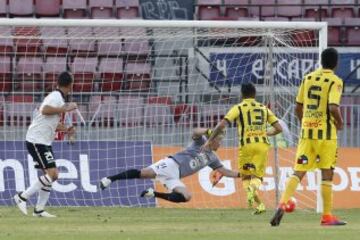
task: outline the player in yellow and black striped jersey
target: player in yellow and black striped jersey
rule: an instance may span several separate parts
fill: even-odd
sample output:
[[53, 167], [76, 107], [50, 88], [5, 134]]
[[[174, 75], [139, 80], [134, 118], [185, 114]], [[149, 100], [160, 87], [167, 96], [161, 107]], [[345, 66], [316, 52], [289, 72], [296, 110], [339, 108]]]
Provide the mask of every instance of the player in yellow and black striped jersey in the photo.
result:
[[333, 73], [337, 65], [338, 54], [336, 50], [332, 48], [328, 48], [323, 51], [321, 55], [321, 68], [305, 76], [300, 86], [296, 100], [296, 107], [295, 112], [298, 118], [301, 122], [301, 130], [299, 144], [297, 150], [293, 176], [289, 177], [285, 191], [282, 196], [279, 207], [271, 221], [271, 225], [278, 226], [284, 213], [285, 205], [294, 193], [298, 185], [307, 172], [317, 168], [321, 169], [322, 175], [321, 189], [323, 201], [323, 215], [321, 221], [321, 225], [345, 225], [346, 223], [338, 219], [331, 213], [332, 207], [332, 187], [333, 173], [337, 157], [337, 130], [342, 130], [343, 122], [340, 112], [339, 106], [343, 88], [343, 83], [341, 79]]
[[[238, 127], [239, 145], [239, 153], [238, 157], [239, 165], [239, 170], [242, 176], [243, 187], [247, 194], [248, 205], [255, 208], [255, 214], [259, 214], [265, 211], [265, 206], [261, 201], [258, 194], [258, 190], [261, 185], [267, 163], [269, 146], [268, 136], [272, 136], [281, 132], [282, 130], [277, 118], [270, 109], [255, 100], [256, 90], [254, 85], [250, 84], [243, 84], [241, 89], [243, 101], [242, 102], [232, 107], [225, 116], [223, 120], [218, 124], [213, 133], [204, 147], [214, 139], [217, 135], [223, 131], [225, 127], [235, 121]], [[267, 125], [271, 124], [274, 128], [268, 130]]]

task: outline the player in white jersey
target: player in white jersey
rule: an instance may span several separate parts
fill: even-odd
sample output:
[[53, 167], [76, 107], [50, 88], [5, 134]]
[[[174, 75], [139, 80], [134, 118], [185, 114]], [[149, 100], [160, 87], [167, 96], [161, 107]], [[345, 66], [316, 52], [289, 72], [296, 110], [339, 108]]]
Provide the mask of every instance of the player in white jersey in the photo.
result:
[[194, 130], [192, 137], [193, 139], [192, 143], [182, 151], [178, 152], [151, 165], [140, 170], [136, 169], [130, 169], [112, 176], [102, 178], [100, 182], [101, 189], [104, 189], [110, 185], [113, 181], [120, 180], [141, 178], [144, 179], [155, 179], [161, 182], [169, 191], [169, 193], [157, 192], [150, 188], [142, 192], [141, 197], [155, 197], [164, 199], [173, 202], [188, 202], [191, 198], [191, 194], [180, 179], [195, 173], [206, 166], [208, 166], [217, 171], [220, 174], [217, 174], [218, 179], [214, 179], [215, 183], [223, 176], [235, 178], [240, 177], [240, 173], [224, 168], [219, 159], [213, 151], [216, 151], [219, 147], [224, 134], [219, 135], [212, 143], [208, 151], [201, 151], [200, 149], [211, 133], [210, 129], [199, 128]]
[[38, 178], [39, 179], [23, 192], [18, 193], [13, 197], [16, 203], [21, 212], [27, 215], [26, 201], [34, 194], [38, 192], [38, 200], [34, 210], [33, 216], [42, 217], [56, 217], [43, 210], [48, 200], [53, 182], [57, 180], [58, 176], [58, 171], [55, 162], [51, 145], [55, 137], [55, 131], [62, 131], [71, 134], [75, 132], [74, 128], [67, 128], [60, 122], [61, 114], [71, 111], [77, 108], [77, 104], [72, 102], [71, 103], [65, 104], [66, 97], [72, 89], [73, 83], [73, 76], [68, 72], [63, 72], [58, 76], [57, 89], [50, 93], [43, 101], [38, 111], [34, 117], [31, 124], [28, 129], [26, 136], [26, 146], [34, 161], [35, 168], [43, 170], [43, 175]]

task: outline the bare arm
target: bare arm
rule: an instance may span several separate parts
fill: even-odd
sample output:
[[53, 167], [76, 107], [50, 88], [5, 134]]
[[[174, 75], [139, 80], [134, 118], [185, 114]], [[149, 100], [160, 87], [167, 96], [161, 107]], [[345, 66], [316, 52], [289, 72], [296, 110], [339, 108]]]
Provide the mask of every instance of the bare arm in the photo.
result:
[[303, 105], [299, 103], [297, 103], [296, 102], [295, 113], [300, 122], [302, 121], [303, 113]]
[[227, 121], [223, 119], [217, 125], [208, 139], [202, 147], [201, 146], [202, 151], [209, 149], [209, 147], [212, 142], [219, 134], [223, 133], [225, 128], [226, 128], [227, 122]]
[[47, 105], [44, 106], [41, 111], [41, 114], [46, 115], [53, 115], [62, 113], [71, 111], [77, 108], [77, 104], [72, 102], [62, 107], [55, 107]]
[[335, 104], [330, 104], [329, 106], [329, 110], [331, 115], [335, 120], [335, 125], [337, 129], [338, 130], [342, 130], [343, 128], [343, 121], [340, 110], [339, 106]]
[[197, 139], [206, 134], [209, 129], [205, 128], [195, 128], [193, 131], [192, 137], [193, 139]]
[[66, 133], [70, 134], [74, 134], [75, 132], [75, 128], [73, 126], [67, 127], [62, 123], [59, 123], [56, 129], [56, 131], [66, 132]]
[[60, 131], [65, 132], [67, 131], [67, 129], [65, 125], [61, 123], [60, 122], [57, 126], [56, 131]]
[[283, 131], [282, 127], [279, 122], [275, 122], [272, 126], [273, 128], [268, 131], [267, 131], [266, 135], [267, 133], [267, 136], [273, 136], [278, 134]]
[[223, 119], [217, 124], [217, 125], [213, 131], [207, 142], [211, 142], [214, 139], [220, 134], [224, 132], [224, 128], [225, 129], [227, 125], [227, 121]]
[[238, 178], [240, 177], [240, 173], [236, 171], [233, 171], [229, 169], [223, 167], [219, 167], [221, 168], [215, 169], [219, 172], [224, 176], [230, 177], [233, 178]]

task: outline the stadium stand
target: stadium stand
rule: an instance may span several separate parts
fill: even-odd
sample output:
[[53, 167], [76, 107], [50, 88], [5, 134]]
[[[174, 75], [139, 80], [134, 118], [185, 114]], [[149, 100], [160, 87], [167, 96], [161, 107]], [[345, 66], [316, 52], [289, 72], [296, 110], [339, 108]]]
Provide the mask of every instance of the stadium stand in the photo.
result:
[[140, 8], [139, 1], [137, 0], [115, 0], [115, 3], [116, 17], [120, 19], [132, 19], [139, 18], [140, 16]]
[[[127, 28], [122, 32], [117, 28], [113, 30], [101, 28], [82, 28], [83, 36], [96, 38], [105, 34], [119, 37], [118, 41], [73, 39], [63, 38], [61, 36], [72, 36], [74, 29], [54, 29], [47, 27], [28, 28], [24, 27], [0, 27], [1, 34], [15, 37], [12, 39], [0, 38], [0, 91], [4, 93], [28, 93], [43, 90], [47, 92], [53, 89], [57, 75], [62, 71], [69, 70], [74, 73], [75, 80], [74, 91], [78, 93], [83, 92], [99, 91], [109, 93], [147, 92], [153, 88], [152, 75], [152, 64], [147, 61], [152, 49], [151, 41], [144, 40], [124, 41], [123, 37], [129, 35]], [[328, 38], [329, 46], [360, 46], [360, 15], [359, 0], [198, 0], [194, 7], [195, 18], [202, 20], [222, 19], [226, 20], [305, 21], [327, 21], [329, 25]], [[97, 18], [105, 18], [132, 19], [141, 18], [141, 7], [138, 0], [12, 0], [0, 0], [0, 17], [24, 17]], [[173, 99], [161, 100], [157, 97], [146, 99], [145, 103], [155, 109], [144, 111], [144, 99], [140, 98], [130, 100], [137, 101], [139, 108], [132, 109], [133, 113], [126, 113], [131, 119], [121, 119], [122, 110], [119, 103], [125, 104], [131, 97], [125, 97], [117, 102], [119, 106], [113, 116], [106, 118], [111, 120], [101, 120], [102, 124], [113, 125], [117, 121], [120, 125], [133, 126], [142, 124], [153, 125], [152, 114], [158, 112], [169, 112], [174, 116], [173, 122], [187, 124], [189, 118], [194, 118], [202, 109], [183, 103], [178, 103]], [[292, 39], [299, 43], [314, 40], [311, 32], [295, 34]], [[211, 114], [198, 121], [205, 122], [214, 122], [221, 116], [215, 116]], [[246, 39], [244, 46], [250, 46], [256, 44], [256, 40]], [[138, 35], [146, 35], [144, 29]], [[55, 39], [47, 39], [42, 37], [51, 36]], [[169, 119], [162, 119], [163, 122], [169, 122]], [[148, 120], [143, 119], [144, 113]]]
[[124, 74], [123, 67], [123, 60], [120, 58], [102, 58], [99, 63], [99, 70], [101, 81], [101, 90], [102, 92], [111, 91], [120, 91], [123, 83]]
[[60, 17], [61, 11], [61, 0], [35, 0], [35, 13], [36, 17]]
[[12, 0], [8, 2], [9, 4], [9, 15], [12, 17], [28, 17], [33, 16], [33, 6], [33, 0]]
[[96, 19], [100, 19], [113, 18], [113, 1], [111, 0], [89, 0], [89, 7], [90, 17]]

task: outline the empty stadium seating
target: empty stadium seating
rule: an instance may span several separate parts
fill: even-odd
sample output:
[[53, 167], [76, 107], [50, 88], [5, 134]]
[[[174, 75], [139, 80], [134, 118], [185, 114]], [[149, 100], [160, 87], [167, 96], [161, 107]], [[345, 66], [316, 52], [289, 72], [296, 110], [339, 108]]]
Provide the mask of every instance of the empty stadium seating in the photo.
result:
[[113, 0], [89, 0], [89, 6], [90, 17], [96, 19], [101, 19], [112, 18], [113, 16]]
[[15, 17], [26, 17], [33, 16], [33, 0], [11, 0], [7, 3], [9, 3], [9, 12], [10, 16]]
[[140, 16], [140, 8], [139, 1], [137, 0], [115, 0], [115, 3], [116, 17], [122, 19], [130, 19], [139, 18]]
[[198, 19], [205, 20], [209, 20], [218, 19], [221, 15], [221, 10], [220, 5], [221, 7], [222, 1], [220, 0], [198, 0]]
[[225, 7], [225, 16], [231, 19], [235, 19], [234, 20], [238, 19], [242, 17], [248, 17], [249, 15], [248, 7], [246, 5], [248, 4], [248, 0], [226, 0], [224, 1]]
[[60, 17], [61, 11], [61, 0], [35, 0], [35, 15], [38, 17]]
[[12, 75], [11, 71], [12, 67], [12, 61], [11, 57], [5, 56], [4, 57], [0, 57], [0, 92], [10, 92], [12, 89]]
[[75, 57], [73, 61], [70, 65], [70, 69], [73, 74], [74, 78], [74, 82], [73, 89], [74, 92], [91, 92], [93, 89], [93, 84], [95, 77], [95, 70], [96, 72], [98, 61], [97, 63], [97, 58], [93, 58]]
[[127, 63], [125, 68], [126, 78], [127, 84], [126, 89], [136, 91], [148, 91], [150, 87], [151, 83], [151, 68], [149, 64], [145, 63]]
[[47, 57], [43, 65], [44, 81], [45, 92], [46, 91], [50, 91], [54, 89], [55, 89], [58, 76], [60, 73], [67, 70], [67, 59], [66, 57], [58, 56], [49, 56], [51, 57]]
[[8, 12], [7, 9], [7, 0], [0, 0], [0, 17], [7, 17]]
[[42, 58], [36, 57], [20, 57], [17, 62], [16, 67], [16, 73], [17, 87], [15, 90], [22, 92], [34, 92], [41, 91], [42, 89], [42, 68], [43, 62]]
[[304, 0], [305, 7], [304, 8], [304, 17], [310, 18], [314, 18], [318, 20], [323, 19], [329, 17], [328, 8], [328, 0]]
[[124, 74], [123, 67], [123, 60], [120, 58], [103, 58], [100, 60], [99, 67], [99, 71], [101, 79], [101, 91], [120, 91], [123, 83], [123, 78]]
[[75, 0], [77, 1], [71, 0], [63, 0], [63, 6], [62, 4], [63, 12], [63, 17], [66, 18], [87, 18], [88, 14], [87, 7], [87, 0]]

